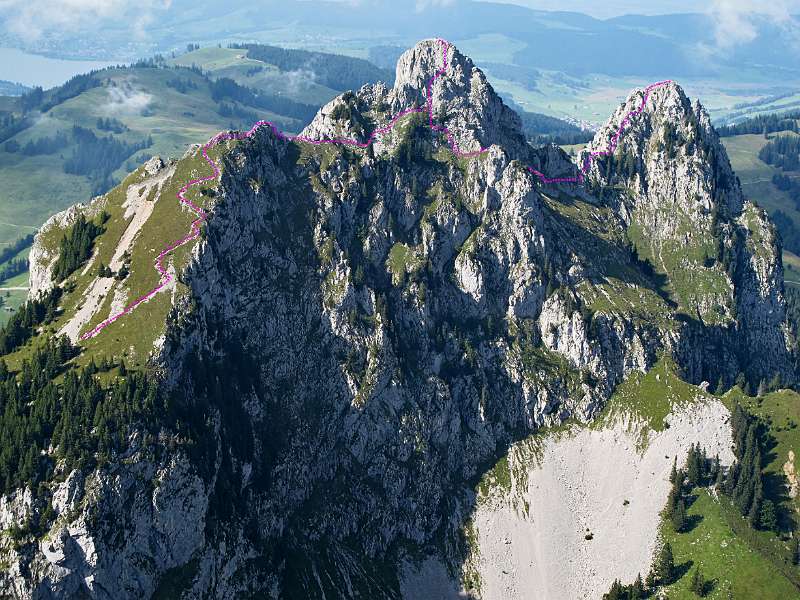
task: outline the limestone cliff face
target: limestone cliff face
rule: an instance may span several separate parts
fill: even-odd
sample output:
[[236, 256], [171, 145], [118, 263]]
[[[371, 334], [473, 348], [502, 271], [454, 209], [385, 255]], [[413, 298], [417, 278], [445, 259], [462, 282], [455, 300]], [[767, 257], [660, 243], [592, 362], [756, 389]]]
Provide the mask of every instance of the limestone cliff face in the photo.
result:
[[[775, 230], [764, 211], [744, 199], [738, 179], [705, 110], [697, 101], [693, 106], [676, 83], [652, 89], [641, 113], [635, 115], [625, 127], [614, 155], [591, 162], [590, 185], [607, 190], [601, 193], [623, 223], [640, 256], [669, 278], [670, 294], [687, 317], [683, 332], [684, 365], [690, 378], [731, 385], [736, 374], [743, 371], [754, 384], [775, 377], [788, 381], [794, 376], [791, 355], [793, 343], [786, 328], [781, 254]], [[605, 150], [624, 118], [642, 108], [643, 92], [634, 92], [598, 133], [580, 160], [585, 160], [589, 151]], [[703, 354], [712, 356], [715, 365], [703, 360]]]
[[66, 229], [74, 223], [81, 211], [87, 209], [83, 204], [76, 204], [50, 217], [42, 226], [34, 240], [29, 256], [29, 298], [34, 298], [51, 289], [55, 284], [52, 274], [52, 268], [58, 255], [58, 240], [51, 238], [55, 236], [49, 234]]
[[[547, 424], [591, 419], [626, 375], [652, 367], [660, 351], [673, 352], [692, 378], [703, 378], [709, 343], [725, 358], [725, 380], [743, 369], [738, 353], [749, 343], [755, 377], [791, 377], [783, 320], [782, 275], [774, 233], [763, 214], [745, 202], [702, 109], [689, 107], [677, 86], [659, 92], [619, 147], [624, 176], [600, 160], [593, 168], [589, 188], [543, 186], [526, 165], [557, 175], [575, 173], [565, 153], [553, 148], [534, 150], [525, 144], [516, 115], [505, 106], [473, 63], [450, 45], [447, 71], [431, 85], [434, 124], [446, 126], [461, 151], [488, 150], [475, 158], [454, 157], [445, 134], [431, 134], [426, 113], [411, 114], [367, 150], [289, 143], [264, 130], [229, 150], [202, 240], [193, 247], [168, 323], [153, 363], [176, 398], [195, 407], [207, 428], [201, 447], [186, 451], [176, 437], [131, 443], [132, 451], [112, 468], [72, 475], [57, 489], [59, 520], [40, 548], [25, 556], [8, 549], [0, 556], [16, 567], [1, 582], [23, 598], [58, 596], [62, 589], [100, 598], [146, 597], [156, 590], [222, 598], [249, 592], [276, 597], [399, 597], [398, 566], [418, 551], [438, 553], [457, 579], [465, 555], [463, 529], [475, 501], [470, 486], [514, 443]], [[426, 85], [441, 66], [441, 43], [427, 40], [401, 56], [393, 89], [377, 84], [332, 100], [302, 134], [313, 139], [364, 138], [399, 111], [425, 105]], [[684, 140], [671, 164], [657, 147], [668, 122], [679, 123]], [[0, 524], [25, 509], [25, 491], [0, 501]], [[624, 106], [594, 143], [601, 146]]]

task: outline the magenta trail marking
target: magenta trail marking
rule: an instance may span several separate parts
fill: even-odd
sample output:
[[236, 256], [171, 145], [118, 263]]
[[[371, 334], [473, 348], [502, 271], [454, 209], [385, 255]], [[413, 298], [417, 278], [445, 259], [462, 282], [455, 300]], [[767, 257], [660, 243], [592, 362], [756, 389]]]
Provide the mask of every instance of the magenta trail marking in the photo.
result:
[[[161, 277], [157, 286], [79, 337], [83, 340], [93, 338], [108, 326], [154, 296], [173, 281], [173, 276], [168, 273], [163, 263], [166, 256], [174, 250], [197, 238], [200, 234], [200, 225], [209, 215], [185, 196], [190, 188], [205, 182], [216, 180], [220, 175], [220, 167], [208, 156], [208, 151], [222, 141], [247, 139], [254, 135], [260, 127], [269, 127], [278, 139], [317, 145], [330, 144], [366, 148], [372, 144], [377, 136], [390, 132], [401, 118], [414, 113], [428, 113], [428, 124], [431, 130], [444, 134], [453, 154], [460, 157], [473, 157], [487, 152], [489, 148], [483, 147], [473, 151], [461, 151], [452, 133], [446, 126], [433, 123], [432, 88], [436, 80], [446, 73], [448, 65], [447, 54], [450, 44], [446, 40], [437, 39], [441, 46], [443, 63], [427, 83], [425, 106], [406, 109], [393, 116], [386, 126], [374, 130], [364, 142], [348, 138], [340, 138], [316, 140], [300, 135], [285, 134], [272, 123], [264, 120], [256, 122], [249, 131], [236, 133], [228, 132], [219, 133], [202, 146], [202, 156], [212, 171], [211, 175], [191, 180], [184, 184], [176, 194], [180, 203], [190, 208], [198, 216], [192, 221], [189, 233], [162, 249], [155, 261], [155, 267]], [[641, 114], [653, 89], [669, 84], [673, 80], [666, 80], [646, 86], [640, 106], [625, 116], [610, 141], [606, 150], [591, 151], [584, 159], [576, 176], [570, 177], [550, 178], [529, 166], [525, 168], [545, 184], [564, 183], [582, 183], [596, 157], [610, 155], [616, 150], [622, 133], [633, 117]]]

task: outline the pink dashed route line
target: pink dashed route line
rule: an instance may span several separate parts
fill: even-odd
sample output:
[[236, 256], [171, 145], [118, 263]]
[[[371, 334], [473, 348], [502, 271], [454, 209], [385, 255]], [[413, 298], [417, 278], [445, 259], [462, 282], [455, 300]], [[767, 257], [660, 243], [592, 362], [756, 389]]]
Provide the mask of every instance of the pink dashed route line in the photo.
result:
[[[375, 129], [364, 142], [348, 138], [314, 140], [305, 136], [285, 134], [272, 123], [264, 120], [256, 122], [249, 131], [236, 133], [226, 132], [219, 133], [202, 146], [202, 156], [212, 170], [212, 175], [190, 180], [176, 194], [180, 203], [190, 208], [198, 217], [191, 222], [190, 232], [182, 238], [171, 243], [160, 252], [155, 261], [155, 267], [161, 277], [157, 286], [96, 326], [80, 336], [81, 340], [93, 338], [109, 325], [132, 311], [141, 304], [149, 300], [173, 281], [173, 276], [169, 274], [163, 264], [165, 257], [174, 250], [199, 237], [201, 224], [209, 215], [185, 196], [190, 188], [205, 182], [216, 180], [220, 175], [220, 167], [208, 156], [208, 151], [222, 141], [241, 140], [251, 137], [260, 127], [269, 127], [278, 139], [317, 145], [330, 144], [366, 148], [374, 142], [377, 136], [390, 132], [400, 119], [410, 114], [427, 112], [429, 129], [444, 134], [453, 153], [460, 157], [473, 157], [487, 152], [489, 148], [483, 147], [473, 151], [461, 151], [452, 132], [445, 125], [438, 125], [433, 122], [432, 97], [432, 88], [436, 80], [446, 73], [448, 65], [447, 54], [450, 44], [445, 39], [438, 39], [442, 49], [443, 66], [434, 73], [426, 87], [426, 103], [424, 107], [413, 107], [399, 112], [383, 127]], [[669, 84], [673, 80], [666, 80], [646, 86], [640, 106], [625, 116], [610, 141], [607, 149], [591, 151], [584, 159], [577, 175], [573, 177], [550, 178], [528, 165], [526, 169], [546, 184], [563, 183], [581, 183], [591, 167], [591, 163], [596, 157], [610, 155], [615, 151], [622, 133], [633, 117], [641, 114], [653, 89]]]
[[588, 153], [584, 159], [577, 175], [573, 177], [549, 178], [539, 171], [529, 166], [526, 167], [528, 171], [540, 178], [542, 182], [547, 184], [556, 183], [581, 183], [591, 168], [591, 164], [596, 157], [612, 155], [617, 147], [622, 133], [633, 117], [638, 116], [644, 109], [652, 91], [657, 88], [672, 83], [672, 80], [666, 80], [654, 83], [646, 87], [644, 93], [642, 101], [639, 107], [629, 112], [621, 121], [617, 130], [611, 139], [606, 150], [595, 150]]

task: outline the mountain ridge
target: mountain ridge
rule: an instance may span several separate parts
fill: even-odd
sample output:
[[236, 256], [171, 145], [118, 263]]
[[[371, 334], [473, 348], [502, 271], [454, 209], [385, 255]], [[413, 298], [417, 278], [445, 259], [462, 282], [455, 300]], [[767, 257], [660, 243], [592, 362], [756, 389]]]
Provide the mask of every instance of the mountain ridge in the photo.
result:
[[[203, 157], [213, 171], [212, 175], [190, 180], [177, 193], [178, 200], [196, 213], [198, 217], [192, 224], [189, 234], [165, 247], [156, 260], [156, 268], [162, 277], [157, 286], [116, 314], [110, 316], [91, 330], [82, 334], [81, 340], [95, 336], [107, 326], [156, 294], [168, 284], [171, 277], [160, 264], [167, 253], [199, 236], [199, 224], [208, 217], [204, 211], [184, 197], [190, 187], [214, 180], [220, 175], [220, 168], [208, 157], [207, 150], [220, 142], [231, 139], [242, 140], [250, 137], [261, 127], [268, 127], [279, 139], [316, 145], [329, 144], [365, 148], [373, 144], [377, 136], [389, 133], [400, 119], [410, 114], [427, 112], [429, 129], [445, 135], [453, 153], [457, 156], [466, 158], [480, 155], [488, 151], [488, 147], [480, 146], [476, 149], [464, 151], [460, 148], [453, 133], [444, 125], [434, 123], [433, 94], [432, 89], [439, 77], [448, 76], [448, 53], [452, 44], [437, 37], [432, 44], [441, 47], [441, 66], [427, 79], [418, 75], [406, 76], [416, 70], [412, 65], [428, 60], [428, 56], [420, 57], [417, 49], [431, 42], [421, 42], [413, 51], [402, 55], [397, 65], [397, 93], [403, 93], [403, 86], [425, 89], [425, 107], [398, 108], [385, 126], [373, 129], [365, 140], [326, 137], [323, 123], [317, 119], [298, 135], [284, 134], [270, 121], [257, 121], [248, 132], [219, 134], [202, 146]], [[644, 90], [641, 105], [623, 117], [615, 134], [609, 138], [608, 149], [590, 151], [582, 160], [577, 177], [550, 178], [529, 166], [525, 167], [544, 183], [580, 183], [596, 157], [612, 154], [630, 118], [642, 112], [651, 91], [672, 82], [666, 81], [652, 84]], [[31, 290], [32, 297], [39, 293], [40, 288], [38, 282]], [[476, 69], [468, 62], [456, 69]], [[521, 133], [521, 123], [513, 123], [516, 133]], [[454, 50], [453, 59], [465, 58]], [[340, 105], [334, 105], [331, 114], [335, 112]], [[483, 80], [480, 85], [486, 86], [487, 82]]]
[[[470, 520], [480, 500], [475, 487], [519, 444], [568, 420], [586, 424], [600, 413], [620, 384], [652, 371], [662, 356], [674, 366], [662, 373], [670, 389], [688, 387], [691, 399], [701, 392], [677, 377], [699, 384], [720, 379], [722, 392], [740, 378], [793, 384], [792, 340], [784, 336], [779, 243], [766, 217], [740, 197], [710, 123], [684, 102], [677, 85], [660, 87], [611, 156], [594, 161], [585, 186], [542, 184], [524, 165], [549, 173], [574, 173], [575, 165], [560, 149], [528, 147], [516, 118], [469, 59], [457, 53], [454, 77], [434, 87], [431, 101], [459, 148], [489, 150], [472, 158], [455, 156], [418, 113], [366, 150], [292, 143], [261, 129], [245, 140], [225, 142], [207, 150], [223, 170], [218, 182], [187, 191], [187, 198], [209, 214], [200, 236], [174, 251], [165, 267], [175, 276], [168, 289], [84, 343], [71, 365], [109, 364], [156, 375], [167, 407], [148, 430], [137, 417], [117, 424], [121, 449], [91, 468], [61, 456], [56, 477], [34, 496], [33, 488], [4, 491], [0, 523], [26, 513], [45, 525], [47, 536], [22, 535], [18, 546], [3, 545], [1, 558], [15, 567], [2, 583], [20, 596], [85, 592], [100, 598], [149, 595], [178, 587], [185, 598], [205, 593], [224, 598], [249, 592], [289, 597], [398, 597], [409, 584], [403, 565], [428, 556], [442, 566], [449, 582], [479, 596], [480, 572]], [[59, 311], [42, 328], [54, 334], [86, 307], [97, 280], [110, 286], [80, 329], [89, 331], [122, 303], [151, 289], [160, 240], [184, 236], [188, 216], [172, 198], [187, 182], [209, 174], [200, 147], [174, 164], [140, 168], [111, 193], [56, 219], [38, 235], [31, 257], [37, 273], [51, 273], [61, 238], [81, 213], [103, 223], [86, 263], [65, 277]], [[341, 96], [322, 108], [303, 135], [327, 138], [363, 130], [401, 109], [419, 105], [429, 79], [439, 68], [429, 40], [403, 55], [392, 91], [377, 83]], [[642, 101], [636, 91], [595, 137], [598, 145]], [[127, 254], [128, 276], [107, 277], [99, 268]], [[13, 368], [32, 351], [35, 341], [6, 358]], [[717, 401], [710, 421], [718, 432], [726, 417]], [[643, 570], [651, 559], [647, 543], [635, 553]], [[707, 345], [712, 343], [725, 360], [713, 365]], [[674, 209], [676, 223], [662, 228], [660, 219]], [[661, 120], [662, 107], [678, 110], [675, 120]], [[55, 462], [59, 450], [44, 447], [43, 460]], [[702, 224], [694, 241], [685, 224]], [[45, 275], [36, 292], [56, 284]]]

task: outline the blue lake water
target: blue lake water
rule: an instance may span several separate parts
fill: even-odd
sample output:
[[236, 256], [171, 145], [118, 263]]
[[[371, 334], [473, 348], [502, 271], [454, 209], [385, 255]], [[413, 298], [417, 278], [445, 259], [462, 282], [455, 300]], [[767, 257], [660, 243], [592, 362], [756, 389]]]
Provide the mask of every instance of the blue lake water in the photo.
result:
[[28, 53], [18, 49], [10, 48], [0, 48], [0, 79], [19, 83], [29, 86], [41, 86], [46, 89], [63, 83], [75, 75], [118, 63], [108, 62], [58, 59]]

